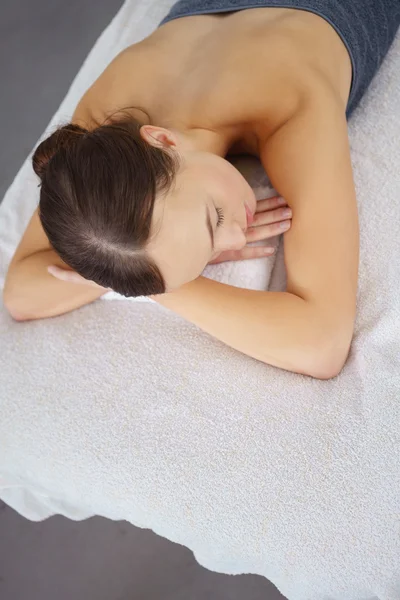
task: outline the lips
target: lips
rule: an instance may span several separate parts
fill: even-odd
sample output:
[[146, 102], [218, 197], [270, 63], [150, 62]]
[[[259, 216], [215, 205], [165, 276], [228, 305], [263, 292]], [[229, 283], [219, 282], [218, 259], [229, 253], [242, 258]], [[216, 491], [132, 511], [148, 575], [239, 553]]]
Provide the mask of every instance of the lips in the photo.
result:
[[254, 220], [254, 218], [253, 214], [246, 203], [245, 204], [247, 220], [247, 227], [251, 226]]

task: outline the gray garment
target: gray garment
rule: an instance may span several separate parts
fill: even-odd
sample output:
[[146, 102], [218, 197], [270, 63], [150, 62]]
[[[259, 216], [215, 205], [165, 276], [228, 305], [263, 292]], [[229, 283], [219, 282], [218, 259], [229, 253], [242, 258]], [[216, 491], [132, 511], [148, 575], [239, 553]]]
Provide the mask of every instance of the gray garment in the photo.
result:
[[351, 59], [353, 74], [350, 94], [346, 112], [348, 119], [361, 99], [391, 46], [400, 23], [400, 0], [288, 0], [284, 2], [277, 0], [223, 0], [180, 0], [173, 6], [168, 14], [161, 22], [159, 26], [171, 20], [186, 16], [235, 11], [253, 8], [267, 7], [299, 9], [314, 13], [325, 19], [337, 32], [346, 46]]

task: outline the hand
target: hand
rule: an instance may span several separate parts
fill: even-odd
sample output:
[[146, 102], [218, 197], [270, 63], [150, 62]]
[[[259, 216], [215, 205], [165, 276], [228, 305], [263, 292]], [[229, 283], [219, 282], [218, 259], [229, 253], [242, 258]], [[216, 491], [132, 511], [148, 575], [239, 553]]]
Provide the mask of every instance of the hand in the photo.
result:
[[104, 291], [113, 291], [109, 288], [104, 288], [96, 283], [92, 281], [86, 279], [74, 271], [61, 268], [55, 265], [50, 265], [47, 269], [49, 274], [60, 280], [65, 282], [94, 287], [100, 289], [104, 289]]
[[[274, 237], [283, 233], [289, 229], [291, 225], [291, 215], [285, 216], [284, 211], [289, 208], [285, 200], [278, 196], [258, 201], [255, 215], [253, 223], [246, 231], [246, 239], [247, 243], [253, 242]], [[240, 250], [230, 250], [222, 252], [218, 256], [213, 258], [208, 264], [215, 264], [227, 261], [237, 261], [258, 258], [272, 255], [275, 251], [273, 247], [263, 246], [246, 246]]]

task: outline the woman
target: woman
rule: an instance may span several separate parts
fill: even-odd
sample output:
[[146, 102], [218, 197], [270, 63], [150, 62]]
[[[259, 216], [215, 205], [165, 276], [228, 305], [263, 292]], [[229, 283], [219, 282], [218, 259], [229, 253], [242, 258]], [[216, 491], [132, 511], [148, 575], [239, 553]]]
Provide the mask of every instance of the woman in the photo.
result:
[[[360, 100], [391, 45], [400, 22], [399, 0], [288, 0], [285, 4], [272, 0], [184, 0], [177, 3], [152, 35], [120, 52], [80, 100], [70, 124], [60, 128], [37, 147], [32, 164], [41, 181], [40, 203], [10, 264], [4, 295], [5, 304], [17, 321], [55, 316], [90, 303], [110, 289], [129, 296], [147, 295], [235, 349], [270, 365], [324, 379], [336, 376], [345, 364], [351, 343], [355, 317], [358, 265], [358, 219], [346, 121]], [[262, 248], [246, 247], [246, 243], [271, 237], [285, 230], [286, 291], [281, 293], [253, 291], [222, 284], [200, 276], [205, 266], [211, 262], [260, 257]], [[281, 198], [256, 202], [252, 189], [226, 158], [227, 154], [248, 153], [259, 157]]]

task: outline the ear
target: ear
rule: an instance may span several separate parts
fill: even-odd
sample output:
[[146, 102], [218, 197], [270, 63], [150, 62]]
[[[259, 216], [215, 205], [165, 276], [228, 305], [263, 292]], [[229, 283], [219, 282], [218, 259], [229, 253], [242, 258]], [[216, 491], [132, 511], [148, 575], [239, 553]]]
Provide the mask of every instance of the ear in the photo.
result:
[[151, 145], [155, 147], [161, 148], [177, 146], [178, 142], [176, 135], [169, 130], [164, 128], [150, 125], [143, 125], [140, 129], [140, 133], [143, 139]]

